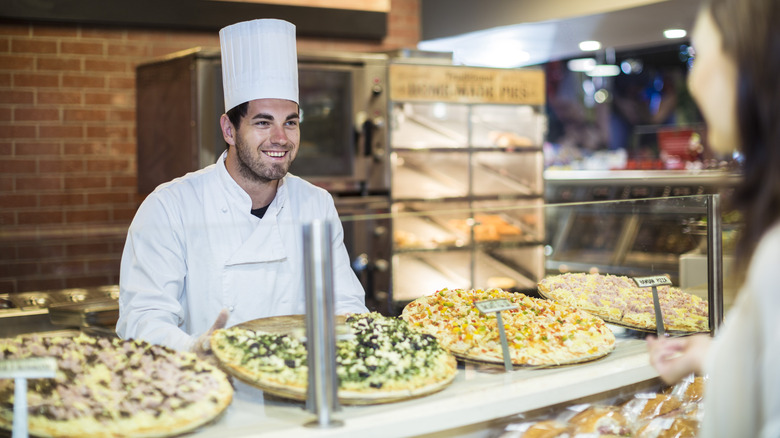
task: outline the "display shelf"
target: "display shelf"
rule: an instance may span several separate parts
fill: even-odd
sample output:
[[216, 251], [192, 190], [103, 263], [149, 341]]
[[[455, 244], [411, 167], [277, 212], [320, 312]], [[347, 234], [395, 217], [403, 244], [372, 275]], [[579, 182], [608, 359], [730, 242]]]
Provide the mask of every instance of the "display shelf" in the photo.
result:
[[234, 401], [217, 421], [194, 432], [191, 436], [201, 438], [232, 436], [237, 438], [260, 437], [400, 437], [439, 433], [445, 436], [456, 436], [473, 427], [486, 431], [495, 422], [523, 413], [612, 392], [636, 385], [657, 383], [657, 374], [650, 365], [644, 340], [629, 338], [619, 338], [614, 351], [602, 359], [577, 365], [546, 369], [518, 368], [508, 373], [503, 371], [503, 367], [461, 363], [455, 381], [441, 392], [421, 398], [391, 404], [370, 406], [346, 406], [333, 414], [334, 418], [343, 422], [343, 426], [330, 428], [312, 428], [305, 425], [316, 419], [315, 415], [305, 410], [303, 403], [290, 402], [269, 396], [238, 382]]

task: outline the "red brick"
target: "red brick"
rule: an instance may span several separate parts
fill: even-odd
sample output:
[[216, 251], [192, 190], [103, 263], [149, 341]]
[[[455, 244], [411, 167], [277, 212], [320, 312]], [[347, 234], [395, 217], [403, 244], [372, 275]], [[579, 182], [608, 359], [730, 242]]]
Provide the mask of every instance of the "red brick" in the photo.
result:
[[34, 91], [8, 90], [0, 90], [0, 104], [32, 104], [34, 100]]
[[93, 139], [101, 138], [120, 139], [127, 139], [130, 135], [130, 128], [123, 126], [87, 126], [87, 137]]
[[21, 245], [18, 249], [18, 257], [21, 259], [33, 259], [60, 258], [65, 256], [65, 247], [61, 244], [41, 244], [37, 245]]
[[64, 74], [62, 78], [62, 86], [65, 87], [88, 88], [104, 88], [106, 81], [104, 77], [91, 75]]
[[43, 174], [65, 173], [83, 172], [85, 167], [84, 160], [78, 159], [59, 159], [55, 160], [39, 159], [38, 162], [38, 171]]
[[79, 121], [90, 122], [94, 121], [99, 122], [106, 121], [108, 117], [108, 112], [105, 110], [83, 109], [66, 109], [64, 112], [64, 120], [67, 122]]
[[129, 107], [135, 105], [134, 95], [126, 92], [85, 92], [85, 103], [88, 105], [110, 105], [116, 107]]
[[67, 142], [64, 145], [64, 155], [88, 155], [93, 154], [98, 155], [107, 153], [108, 149], [108, 145], [104, 142], [93, 141], [91, 142], [77, 142], [73, 143]]
[[109, 218], [109, 211], [100, 209], [102, 210], [83, 210], [69, 211], [65, 212], [66, 216], [66, 222], [70, 224], [93, 223], [106, 222]]
[[113, 43], [109, 44], [107, 50], [108, 56], [121, 56], [138, 58], [141, 57], [150, 57], [150, 50], [147, 44], [137, 44], [125, 42], [121, 43]]
[[73, 138], [83, 138], [84, 134], [84, 129], [80, 126], [39, 126], [39, 138], [52, 138], [56, 139]]
[[0, 108], [0, 122], [11, 122], [12, 111], [11, 108]]
[[57, 45], [56, 41], [43, 40], [39, 39], [11, 39], [11, 51], [14, 53], [46, 53], [57, 54]]
[[107, 192], [105, 193], [97, 193], [87, 194], [87, 202], [89, 205], [104, 204], [121, 204], [129, 202], [131, 200], [128, 193], [114, 192]]
[[13, 76], [13, 83], [15, 87], [59, 87], [59, 78], [57, 74], [44, 74], [22, 73], [15, 73]]
[[134, 109], [130, 110], [121, 110], [117, 109], [115, 110], [111, 110], [108, 115], [108, 120], [118, 122], [134, 122], [136, 117], [136, 113]]
[[17, 173], [30, 173], [35, 172], [35, 160], [23, 159], [8, 159], [0, 161], [0, 173], [6, 174]]
[[78, 37], [78, 30], [76, 27], [54, 26], [49, 26], [37, 25], [32, 28], [33, 36], [38, 37]]
[[16, 214], [13, 212], [8, 212], [0, 211], [0, 225], [7, 226], [5, 227], [12, 226], [13, 226], [17, 225], [16, 220]]
[[63, 223], [64, 215], [62, 211], [39, 211], [23, 211], [17, 212], [19, 224], [22, 225], [34, 225], [55, 224], [59, 224]]
[[96, 28], [81, 28], [81, 37], [85, 39], [94, 38], [102, 40], [113, 39], [124, 39], [127, 31], [118, 29]]
[[108, 183], [107, 178], [103, 176], [67, 176], [64, 181], [66, 190], [82, 189], [99, 188], [108, 188]]
[[42, 156], [47, 155], [61, 155], [61, 145], [58, 143], [24, 143], [20, 142], [16, 144], [15, 151], [17, 156], [30, 155]]
[[28, 275], [33, 275], [38, 273], [38, 263], [30, 262], [17, 262], [15, 263], [6, 263], [0, 264], [0, 277], [9, 278], [18, 277]]
[[134, 159], [137, 151], [136, 143], [132, 142], [112, 142], [111, 147], [111, 155], [130, 155]]
[[8, 126], [0, 125], [0, 139], [3, 138], [19, 139], [28, 138], [36, 138], [36, 130], [35, 126], [31, 126], [13, 125]]
[[31, 30], [32, 26], [25, 24], [14, 24], [4, 23], [0, 28], [0, 35], [13, 36], [31, 36]]
[[40, 194], [39, 197], [40, 207], [52, 207], [75, 206], [85, 205], [85, 195], [81, 193], [54, 193], [50, 194]]
[[39, 90], [37, 94], [37, 104], [81, 104], [82, 99], [81, 97], [82, 93], [79, 91], [51, 91]]
[[60, 113], [58, 109], [50, 108], [16, 108], [14, 112], [14, 120], [18, 122], [23, 121], [60, 121]]
[[22, 70], [33, 70], [35, 65], [35, 59], [33, 56], [15, 55], [0, 55], [0, 69], [17, 71]]
[[110, 252], [110, 245], [107, 243], [94, 243], [90, 242], [88, 243], [75, 243], [67, 244], [65, 247], [68, 256], [73, 256], [75, 257], [82, 256], [101, 255]]
[[137, 210], [137, 207], [129, 208], [120, 208], [115, 206], [113, 210], [113, 216], [114, 220], [121, 221], [126, 221], [128, 224], [133, 218]]
[[124, 172], [131, 170], [127, 159], [122, 159], [118, 158], [116, 159], [91, 159], [87, 161], [87, 171], [92, 172]]
[[116, 90], [119, 89], [135, 89], [135, 78], [133, 77], [119, 78], [121, 77], [108, 77], [108, 88]]
[[14, 189], [15, 183], [14, 185], [15, 178], [12, 176], [5, 175], [0, 175], [0, 191], [2, 191], [9, 192], [14, 190]]
[[79, 42], [63, 41], [60, 45], [60, 50], [62, 54], [96, 55], [104, 55], [104, 44], [101, 42]]
[[59, 276], [56, 278], [43, 278], [39, 277], [31, 278], [24, 278], [16, 279], [17, 287], [17, 292], [56, 290], [65, 288], [65, 282]]
[[8, 142], [0, 142], [0, 155], [7, 156], [13, 155], [14, 153], [14, 148], [12, 143]]
[[20, 176], [16, 178], [16, 190], [20, 192], [28, 191], [49, 190], [61, 190], [63, 186], [62, 178], [58, 176], [44, 176], [24, 177]]
[[137, 177], [133, 176], [125, 176], [111, 175], [111, 181], [110, 188], [135, 188], [137, 183]]
[[43, 276], [54, 275], [61, 277], [65, 276], [66, 277], [74, 275], [83, 275], [86, 271], [86, 265], [84, 261], [67, 259], [69, 260], [57, 261], [53, 261], [46, 263], [42, 263], [40, 266], [40, 271]]
[[129, 71], [128, 63], [123, 61], [97, 60], [85, 60], [85, 71], [94, 72], [118, 72], [123, 73]]
[[1, 73], [0, 71], [0, 87], [11, 87], [11, 77], [12, 77], [10, 73]]
[[37, 66], [38, 70], [67, 71], [82, 71], [81, 60], [74, 58], [63, 58], [60, 57], [56, 58], [37, 58]]
[[116, 255], [113, 257], [103, 257], [97, 260], [89, 260], [87, 263], [88, 271], [94, 273], [100, 272], [119, 273], [120, 266], [121, 262], [121, 255]]
[[26, 195], [16, 194], [0, 194], [0, 205], [4, 208], [15, 208], [34, 207], [37, 205], [37, 201], [35, 197]]

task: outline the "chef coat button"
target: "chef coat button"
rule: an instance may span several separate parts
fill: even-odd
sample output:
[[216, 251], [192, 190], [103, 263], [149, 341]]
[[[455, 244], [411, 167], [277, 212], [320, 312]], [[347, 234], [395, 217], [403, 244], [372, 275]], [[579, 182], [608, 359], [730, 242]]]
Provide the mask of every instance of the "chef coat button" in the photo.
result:
[[228, 310], [232, 313], [234, 310], [234, 306], [230, 306]]
[[221, 210], [223, 213], [227, 213], [228, 212], [228, 208], [224, 206], [223, 206]]

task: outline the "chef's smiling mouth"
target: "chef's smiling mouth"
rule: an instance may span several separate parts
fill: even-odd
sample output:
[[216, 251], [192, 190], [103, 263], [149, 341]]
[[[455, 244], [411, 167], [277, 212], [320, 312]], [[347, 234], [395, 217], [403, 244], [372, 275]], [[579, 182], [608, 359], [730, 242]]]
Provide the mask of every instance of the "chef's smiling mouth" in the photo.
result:
[[287, 152], [288, 151], [263, 151], [263, 153], [270, 157], [275, 158], [281, 158], [285, 156]]

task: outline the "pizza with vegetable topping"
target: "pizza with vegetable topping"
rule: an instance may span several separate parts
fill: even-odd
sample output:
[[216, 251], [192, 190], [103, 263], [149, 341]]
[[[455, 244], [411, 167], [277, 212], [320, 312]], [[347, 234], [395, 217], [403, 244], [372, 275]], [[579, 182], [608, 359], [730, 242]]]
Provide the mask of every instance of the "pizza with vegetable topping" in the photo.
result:
[[[336, 371], [339, 382], [338, 397], [342, 404], [366, 404], [385, 403], [417, 397], [439, 391], [451, 383], [457, 373], [457, 361], [442, 348], [433, 336], [411, 329], [405, 321], [373, 312], [348, 316], [346, 322], [353, 334], [351, 338], [338, 340], [336, 346]], [[285, 333], [270, 333], [239, 326], [214, 331], [210, 341], [212, 350], [224, 368], [232, 375], [271, 394], [299, 400], [306, 399], [308, 379], [307, 347], [298, 337]]]
[[[655, 313], [651, 288], [638, 286], [629, 277], [605, 274], [566, 273], [545, 278], [538, 283], [538, 290], [541, 295], [560, 303], [576, 307], [598, 316], [610, 322], [641, 330], [656, 330]], [[695, 332], [707, 331], [709, 326], [707, 301], [674, 287], [658, 286], [657, 288], [665, 329], [674, 331]]]
[[496, 313], [481, 314], [474, 302], [496, 299], [505, 299], [519, 307], [501, 312], [512, 364], [524, 366], [549, 366], [571, 364], [595, 359], [606, 355], [614, 349], [615, 337], [603, 320], [586, 312], [550, 301], [493, 288], [488, 290], [442, 289], [431, 295], [420, 297], [405, 306], [402, 316], [409, 324], [437, 337], [442, 346], [461, 359], [503, 364], [503, 356]]
[[[140, 341], [88, 336], [81, 334], [77, 336], [54, 336], [28, 335], [12, 338], [0, 339], [0, 360], [39, 357], [55, 357], [57, 362], [56, 378], [29, 379], [27, 392], [29, 431], [34, 436], [95, 438], [102, 437], [161, 437], [177, 435], [193, 430], [215, 419], [231, 403], [233, 390], [226, 373], [199, 359], [195, 355]], [[11, 430], [13, 423], [14, 379], [0, 379], [0, 427]]]

